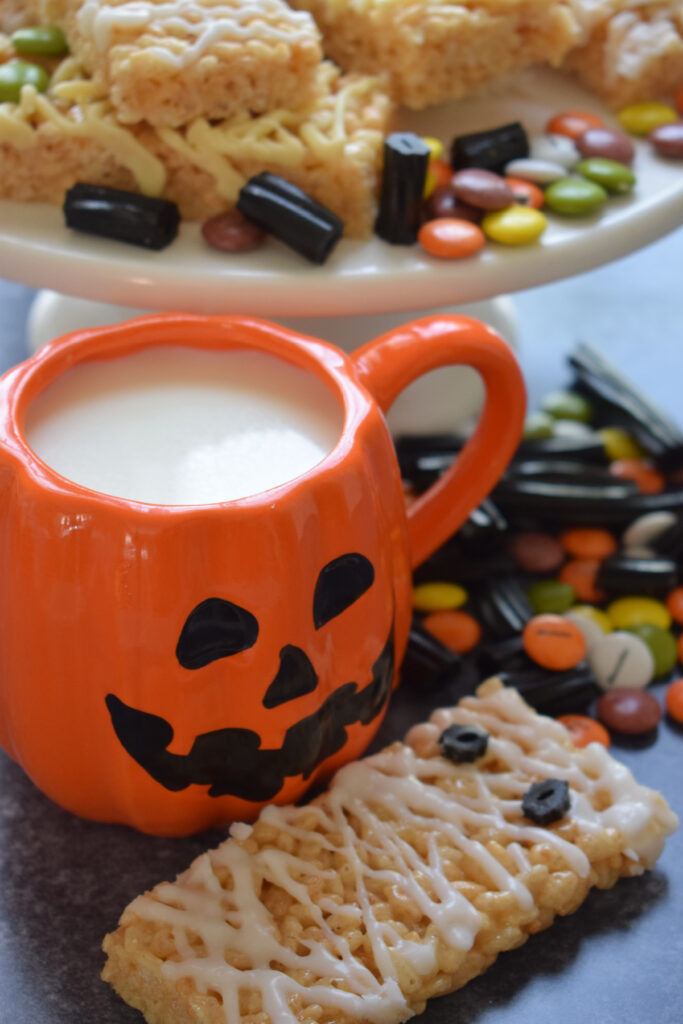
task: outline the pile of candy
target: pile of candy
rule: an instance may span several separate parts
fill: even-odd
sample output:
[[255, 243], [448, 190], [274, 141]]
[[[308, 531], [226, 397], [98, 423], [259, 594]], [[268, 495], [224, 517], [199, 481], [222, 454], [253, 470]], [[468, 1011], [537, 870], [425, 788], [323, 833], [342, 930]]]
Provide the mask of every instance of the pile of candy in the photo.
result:
[[[595, 740], [609, 745], [611, 733], [636, 736], [655, 729], [663, 714], [659, 701], [647, 688], [652, 681], [673, 678], [683, 657], [683, 433], [597, 352], [583, 344], [569, 358], [576, 377], [571, 391], [549, 394], [540, 411], [528, 417], [526, 434], [503, 480], [454, 537], [415, 572], [414, 620], [404, 666], [404, 680], [433, 688], [462, 683], [464, 693], [488, 675], [498, 674], [539, 710], [561, 717], [579, 745]], [[429, 486], [457, 457], [462, 437], [400, 437], [396, 445], [409, 500]], [[681, 677], [668, 686], [665, 708], [674, 720], [683, 724], [683, 681]]]

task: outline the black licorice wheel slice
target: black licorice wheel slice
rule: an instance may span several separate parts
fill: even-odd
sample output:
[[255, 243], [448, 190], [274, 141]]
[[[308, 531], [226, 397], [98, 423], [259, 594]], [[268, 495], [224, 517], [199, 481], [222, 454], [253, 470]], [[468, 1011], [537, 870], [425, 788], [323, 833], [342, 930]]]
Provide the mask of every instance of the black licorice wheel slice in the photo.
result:
[[180, 214], [176, 204], [167, 200], [140, 195], [132, 192], [96, 185], [78, 183], [66, 191], [63, 210], [67, 227], [87, 233], [155, 250], [163, 249], [176, 238], [180, 222]]
[[462, 662], [461, 657], [449, 649], [423, 627], [418, 621], [414, 621], [410, 631], [408, 644], [401, 668], [402, 679], [420, 690], [431, 690], [438, 689], [455, 679], [460, 673]]
[[417, 234], [423, 220], [423, 192], [431, 150], [419, 136], [411, 132], [394, 132], [385, 139], [379, 214], [375, 226], [376, 234], [389, 244], [410, 245], [417, 241]]
[[610, 596], [635, 594], [647, 596], [662, 596], [678, 585], [678, 568], [676, 562], [667, 558], [635, 558], [622, 555], [615, 555], [601, 562], [596, 576], [595, 585], [597, 590]]
[[529, 141], [525, 130], [520, 122], [513, 122], [493, 129], [459, 136], [453, 140], [451, 148], [451, 166], [456, 170], [472, 167], [498, 172], [502, 172], [506, 164], [514, 159], [525, 158], [529, 155]]
[[537, 439], [523, 440], [515, 458], [520, 459], [538, 458], [545, 459], [576, 459], [584, 464], [607, 465], [609, 461], [605, 449], [604, 442], [598, 433], [580, 437], [565, 437], [561, 436]]
[[344, 225], [341, 219], [298, 187], [274, 174], [264, 172], [251, 178], [240, 191], [236, 206], [247, 218], [310, 261], [319, 264], [324, 263], [342, 236]]

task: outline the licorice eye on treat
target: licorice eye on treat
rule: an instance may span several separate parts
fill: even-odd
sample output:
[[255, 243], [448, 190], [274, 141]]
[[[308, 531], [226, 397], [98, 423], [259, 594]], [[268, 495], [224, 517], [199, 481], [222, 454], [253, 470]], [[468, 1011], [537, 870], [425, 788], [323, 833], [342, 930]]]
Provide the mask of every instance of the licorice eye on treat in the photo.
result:
[[422, 220], [422, 206], [424, 185], [430, 156], [430, 149], [423, 139], [411, 132], [394, 132], [387, 137], [384, 144], [384, 159], [380, 197], [380, 207], [375, 229], [380, 238], [391, 244], [408, 245], [415, 243]]
[[451, 149], [451, 165], [456, 170], [472, 167], [490, 170], [496, 172], [502, 172], [506, 164], [516, 159], [525, 158], [529, 155], [529, 142], [525, 129], [518, 121], [490, 130], [458, 136], [453, 141]]
[[98, 185], [78, 183], [66, 192], [63, 208], [67, 227], [84, 232], [156, 250], [164, 248], [172, 242], [177, 234], [180, 222], [180, 215], [177, 205], [170, 201]]
[[313, 263], [322, 264], [329, 256], [343, 234], [344, 223], [341, 219], [298, 187], [276, 175], [265, 172], [254, 176], [241, 188], [236, 206], [239, 211], [260, 227]]

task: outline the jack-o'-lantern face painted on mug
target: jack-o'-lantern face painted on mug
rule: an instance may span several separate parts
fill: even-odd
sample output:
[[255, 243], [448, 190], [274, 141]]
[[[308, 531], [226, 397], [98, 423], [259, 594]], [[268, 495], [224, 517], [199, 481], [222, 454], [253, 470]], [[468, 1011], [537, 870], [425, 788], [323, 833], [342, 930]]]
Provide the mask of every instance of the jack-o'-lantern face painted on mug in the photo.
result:
[[[107, 694], [106, 702], [116, 734], [125, 750], [150, 776], [168, 790], [178, 791], [192, 785], [209, 786], [209, 796], [218, 797], [228, 794], [249, 801], [267, 801], [277, 796], [286, 778], [301, 776], [308, 780], [314, 771], [348, 742], [348, 726], [369, 724], [382, 712], [390, 693], [394, 671], [393, 615], [385, 643], [359, 681], [339, 677], [339, 687], [316, 697], [320, 677], [306, 650], [296, 644], [284, 643], [279, 653], [279, 664], [273, 677], [263, 679], [261, 722], [269, 712], [278, 720], [291, 702], [300, 707], [299, 699], [309, 695], [319, 706], [286, 726], [280, 747], [269, 748], [257, 728], [227, 726], [196, 735], [188, 754], [176, 754], [167, 749], [174, 736], [173, 726], [160, 714], [153, 714], [131, 707], [114, 694]], [[219, 661], [225, 674], [226, 689], [230, 688], [230, 658], [256, 647], [259, 637], [259, 621], [251, 611], [223, 598], [211, 597], [198, 604], [185, 620], [175, 651], [178, 663], [189, 672], [198, 672]], [[330, 631], [333, 641], [335, 620], [346, 613], [376, 582], [373, 564], [362, 554], [347, 553], [326, 564], [319, 573], [310, 601], [313, 629]], [[336, 658], [339, 671], [343, 673], [344, 659], [340, 653]]]

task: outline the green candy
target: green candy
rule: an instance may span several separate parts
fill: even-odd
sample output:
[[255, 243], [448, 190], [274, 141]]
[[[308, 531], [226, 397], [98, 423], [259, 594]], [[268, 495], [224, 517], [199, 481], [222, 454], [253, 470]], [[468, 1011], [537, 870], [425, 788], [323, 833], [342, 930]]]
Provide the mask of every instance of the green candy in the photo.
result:
[[527, 416], [524, 423], [523, 440], [532, 440], [545, 439], [553, 436], [554, 430], [554, 418], [543, 412], [533, 412]]
[[601, 186], [609, 193], [621, 194], [631, 191], [636, 182], [636, 178], [630, 168], [624, 164], [604, 157], [592, 157], [580, 161], [574, 168], [576, 173]]
[[677, 651], [676, 642], [671, 632], [651, 623], [630, 627], [627, 631], [637, 636], [646, 643], [653, 657], [655, 666], [654, 673], [655, 677], [661, 677], [669, 674], [677, 663]]
[[545, 204], [555, 212], [565, 216], [577, 217], [592, 214], [601, 208], [608, 199], [608, 195], [602, 185], [585, 177], [566, 177], [553, 182], [544, 192]]
[[45, 92], [48, 87], [50, 78], [45, 70], [37, 65], [19, 60], [12, 60], [0, 66], [0, 102], [8, 102], [17, 103], [20, 99], [22, 86], [29, 84], [33, 85], [38, 92]]
[[576, 595], [573, 587], [557, 580], [544, 580], [534, 584], [527, 589], [527, 596], [530, 604], [535, 614], [543, 614], [547, 613], [560, 614], [566, 611], [575, 603]]
[[61, 56], [68, 53], [68, 43], [62, 30], [55, 26], [33, 26], [19, 29], [12, 34], [11, 39], [14, 50], [22, 56]]
[[566, 419], [586, 423], [590, 422], [592, 415], [592, 408], [589, 402], [579, 394], [571, 391], [554, 391], [546, 395], [542, 402], [542, 410], [554, 419]]

